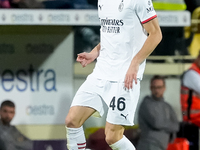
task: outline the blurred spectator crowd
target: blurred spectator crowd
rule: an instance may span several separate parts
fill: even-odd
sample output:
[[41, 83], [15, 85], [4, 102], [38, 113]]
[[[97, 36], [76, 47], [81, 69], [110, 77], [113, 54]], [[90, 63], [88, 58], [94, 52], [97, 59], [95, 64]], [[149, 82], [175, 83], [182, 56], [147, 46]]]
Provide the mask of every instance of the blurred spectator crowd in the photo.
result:
[[0, 0], [0, 8], [33, 8], [31, 9], [37, 8], [56, 9], [93, 9], [97, 8], [97, 0]]

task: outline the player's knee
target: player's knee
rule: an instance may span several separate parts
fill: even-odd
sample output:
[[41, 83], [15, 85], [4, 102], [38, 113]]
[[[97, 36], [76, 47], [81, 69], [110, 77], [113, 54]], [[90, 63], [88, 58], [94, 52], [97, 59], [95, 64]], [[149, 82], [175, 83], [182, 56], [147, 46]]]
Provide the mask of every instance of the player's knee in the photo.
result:
[[111, 145], [117, 142], [118, 140], [118, 136], [112, 132], [111, 133], [107, 132], [106, 135], [106, 139], [105, 139], [107, 144], [110, 145]]
[[67, 116], [65, 120], [65, 123], [66, 127], [72, 127], [73, 125], [72, 119], [71, 118]]
[[[106, 138], [105, 139], [108, 145], [111, 145], [115, 143], [124, 137], [123, 136], [124, 129], [120, 127], [118, 130], [118, 127], [115, 126], [114, 128], [110, 127], [112, 128], [108, 128], [108, 125], [105, 131]], [[117, 127], [117, 131], [116, 129]]]
[[118, 141], [114, 138], [116, 137], [109, 136], [107, 135], [105, 139], [107, 144], [110, 145], [114, 144], [114, 143]]
[[74, 118], [70, 117], [72, 116], [67, 116], [65, 120], [66, 127], [73, 128], [79, 128], [81, 126], [78, 121]]

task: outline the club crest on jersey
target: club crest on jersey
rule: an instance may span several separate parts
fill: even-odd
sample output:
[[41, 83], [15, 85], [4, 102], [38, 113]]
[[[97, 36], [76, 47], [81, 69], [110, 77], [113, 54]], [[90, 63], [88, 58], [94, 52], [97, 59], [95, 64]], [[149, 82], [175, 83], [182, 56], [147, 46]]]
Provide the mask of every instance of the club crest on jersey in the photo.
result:
[[122, 1], [119, 6], [118, 10], [121, 12], [123, 10], [124, 6], [123, 0]]

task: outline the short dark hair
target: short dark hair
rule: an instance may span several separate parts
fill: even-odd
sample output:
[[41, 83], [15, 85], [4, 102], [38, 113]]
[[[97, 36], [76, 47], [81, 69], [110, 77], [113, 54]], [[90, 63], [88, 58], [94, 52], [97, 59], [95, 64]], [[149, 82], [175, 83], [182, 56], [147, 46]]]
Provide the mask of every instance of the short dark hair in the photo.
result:
[[154, 75], [151, 79], [151, 85], [153, 81], [156, 80], [162, 80], [165, 87], [165, 77], [163, 76], [158, 75]]
[[6, 100], [1, 103], [1, 107], [0, 108], [3, 108], [4, 106], [15, 107], [15, 105], [12, 101], [8, 100]]

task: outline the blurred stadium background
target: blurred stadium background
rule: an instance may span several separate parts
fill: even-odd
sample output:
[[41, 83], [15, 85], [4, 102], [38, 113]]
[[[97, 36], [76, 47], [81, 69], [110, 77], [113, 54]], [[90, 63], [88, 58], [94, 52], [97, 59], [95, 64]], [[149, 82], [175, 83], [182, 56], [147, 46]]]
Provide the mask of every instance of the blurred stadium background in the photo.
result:
[[[97, 1], [87, 0], [89, 1], [79, 0], [49, 0], [44, 1], [40, 0], [30, 1], [14, 1], [10, 3], [1, 0], [0, 19], [0, 92], [0, 102], [6, 99], [14, 101], [16, 105], [16, 115], [12, 123], [25, 135], [36, 142], [37, 150], [43, 149], [47, 150], [63, 150], [60, 148], [55, 148], [55, 145], [63, 145], [65, 138], [65, 132], [64, 121], [70, 106], [71, 101], [75, 93], [79, 87], [84, 81], [87, 75], [93, 71], [94, 63], [83, 69], [75, 60], [77, 54], [83, 51], [90, 51], [99, 41], [99, 23], [96, 5]], [[188, 68], [200, 50], [200, 7], [192, 8], [189, 6], [187, 10], [156, 10], [163, 34], [163, 40], [160, 44], [147, 60], [146, 68], [143, 80], [141, 83], [141, 91], [140, 100], [146, 95], [150, 93], [149, 88], [149, 81], [152, 76], [157, 74], [166, 76], [167, 90], [165, 94], [166, 101], [172, 105], [180, 121], [182, 120], [180, 104], [180, 77], [184, 71]], [[87, 138], [98, 129], [103, 127], [105, 123], [105, 117], [99, 119], [89, 118], [84, 125]], [[137, 115], [136, 113], [135, 125], [133, 129], [137, 128]], [[65, 150], [65, 143], [62, 149]], [[134, 135], [129, 136], [134, 138]]]

